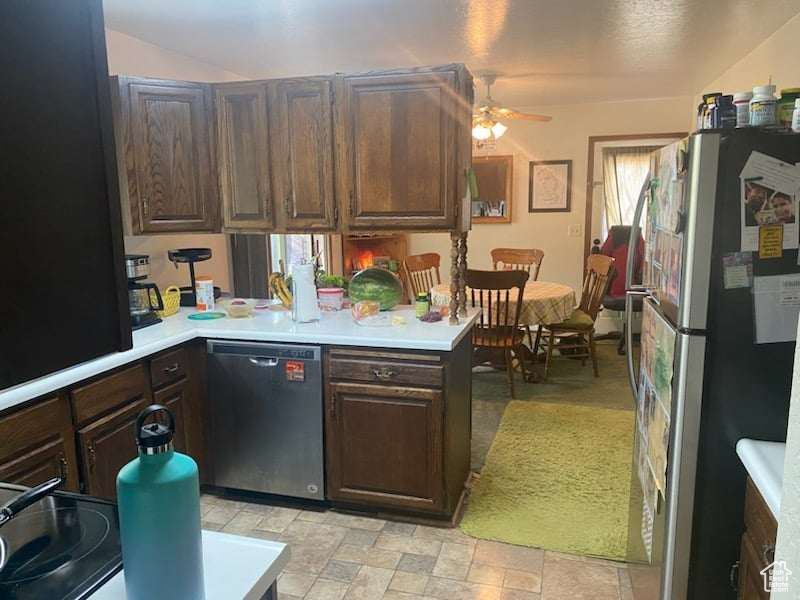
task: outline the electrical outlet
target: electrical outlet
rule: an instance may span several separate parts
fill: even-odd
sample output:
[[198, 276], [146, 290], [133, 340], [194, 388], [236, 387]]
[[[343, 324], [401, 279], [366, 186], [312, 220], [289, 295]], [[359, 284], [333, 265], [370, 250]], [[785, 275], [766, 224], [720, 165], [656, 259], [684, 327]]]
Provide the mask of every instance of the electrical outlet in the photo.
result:
[[568, 225], [568, 237], [580, 237], [582, 234], [582, 227], [580, 223], [577, 223]]

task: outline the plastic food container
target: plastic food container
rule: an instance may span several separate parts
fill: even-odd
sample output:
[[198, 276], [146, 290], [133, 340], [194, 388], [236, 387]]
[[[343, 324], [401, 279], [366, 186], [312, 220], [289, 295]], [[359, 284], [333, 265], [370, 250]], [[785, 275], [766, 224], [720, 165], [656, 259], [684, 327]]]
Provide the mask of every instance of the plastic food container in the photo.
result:
[[223, 306], [229, 317], [234, 318], [245, 318], [250, 316], [254, 309], [254, 303], [237, 298], [228, 302]]
[[320, 288], [317, 290], [320, 309], [324, 311], [337, 311], [342, 309], [344, 294], [344, 288], [335, 287], [333, 288]]
[[215, 305], [213, 279], [209, 276], [199, 276], [195, 278], [196, 284], [196, 308], [198, 312], [215, 311]]

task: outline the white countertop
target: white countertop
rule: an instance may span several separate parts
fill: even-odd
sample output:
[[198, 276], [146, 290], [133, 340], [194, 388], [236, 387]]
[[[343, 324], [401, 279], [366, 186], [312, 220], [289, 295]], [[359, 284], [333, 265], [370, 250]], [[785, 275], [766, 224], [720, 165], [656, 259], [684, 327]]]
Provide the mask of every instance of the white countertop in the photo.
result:
[[783, 476], [785, 452], [785, 443], [761, 441], [749, 439], [742, 439], [737, 442], [736, 450], [750, 477], [766, 502], [774, 517], [779, 518], [782, 494]]
[[[203, 531], [202, 535], [204, 572], [206, 600], [260, 600], [273, 583], [288, 562], [290, 553], [288, 546], [281, 543], [245, 537], [221, 532]], [[124, 600], [126, 596], [123, 570], [118, 573], [91, 596], [91, 600]]]
[[289, 311], [257, 310], [253, 317], [240, 319], [227, 318], [201, 321], [190, 320], [186, 317], [195, 309], [181, 308], [179, 313], [167, 318], [161, 323], [133, 332], [133, 348], [127, 351], [110, 354], [4, 390], [0, 392], [0, 410], [52, 392], [173, 346], [198, 338], [277, 342], [323, 344], [443, 351], [451, 351], [469, 330], [479, 314], [479, 309], [469, 309], [467, 318], [461, 318], [459, 325], [450, 325], [446, 317], [438, 323], [424, 323], [415, 318], [413, 309], [405, 305], [391, 310], [388, 314], [404, 316], [405, 325], [381, 327], [360, 326], [354, 322], [349, 310], [322, 313], [322, 318], [317, 322], [300, 324], [293, 322]]

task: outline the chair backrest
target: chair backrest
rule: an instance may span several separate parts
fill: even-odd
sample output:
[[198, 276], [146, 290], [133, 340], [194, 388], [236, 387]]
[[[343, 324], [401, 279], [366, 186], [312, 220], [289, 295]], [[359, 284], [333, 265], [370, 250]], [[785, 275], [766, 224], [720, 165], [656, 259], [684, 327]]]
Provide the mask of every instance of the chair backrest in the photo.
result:
[[614, 263], [614, 258], [600, 254], [592, 254], [587, 259], [587, 266], [584, 278], [582, 291], [579, 309], [591, 316], [594, 321], [600, 308], [603, 298], [607, 292]]
[[440, 267], [440, 255], [436, 253], [427, 253], [423, 254], [407, 256], [403, 262], [403, 274], [406, 281], [407, 290], [410, 296], [412, 302], [418, 293], [428, 293], [434, 285], [441, 283], [439, 267]]
[[529, 276], [527, 272], [519, 270], [501, 271], [485, 271], [468, 269], [465, 274], [465, 283], [470, 289], [469, 293], [471, 306], [481, 308], [481, 314], [479, 324], [483, 339], [507, 340], [510, 345], [509, 333], [512, 339], [518, 327], [524, 288]]
[[490, 251], [494, 270], [524, 270], [530, 274], [530, 281], [537, 281], [544, 253], [541, 249], [526, 249], [496, 248]]

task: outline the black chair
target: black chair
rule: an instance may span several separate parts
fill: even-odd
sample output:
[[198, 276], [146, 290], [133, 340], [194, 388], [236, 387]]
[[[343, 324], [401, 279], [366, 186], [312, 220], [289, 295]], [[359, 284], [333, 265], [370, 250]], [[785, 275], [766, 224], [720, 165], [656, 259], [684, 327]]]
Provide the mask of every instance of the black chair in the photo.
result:
[[[631, 226], [616, 225], [612, 226], [605, 241], [598, 253], [615, 258], [615, 268], [611, 278], [609, 291], [602, 300], [602, 307], [608, 310], [625, 312], [625, 276], [628, 248], [630, 242]], [[643, 255], [643, 241], [640, 235], [635, 259], [637, 263], [634, 274], [634, 281], [641, 281], [641, 262]], [[623, 331], [617, 349], [620, 355], [625, 355], [626, 332], [627, 322], [623, 327]], [[635, 296], [633, 303], [633, 312], [642, 312], [642, 300], [641, 296]]]

